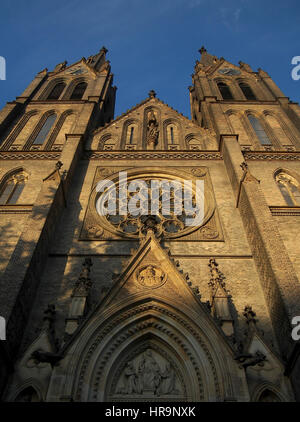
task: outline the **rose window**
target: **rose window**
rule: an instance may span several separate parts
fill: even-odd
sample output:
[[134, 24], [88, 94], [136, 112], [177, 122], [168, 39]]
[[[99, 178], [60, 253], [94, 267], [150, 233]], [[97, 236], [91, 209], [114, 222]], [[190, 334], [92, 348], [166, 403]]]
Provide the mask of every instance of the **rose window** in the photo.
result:
[[[199, 226], [192, 226], [187, 224], [187, 219], [191, 219], [195, 218], [199, 208], [196, 203], [195, 184], [191, 185], [192, 188], [187, 193], [192, 210], [189, 212], [185, 209], [184, 196], [184, 178], [177, 177], [153, 173], [155, 174], [148, 175], [141, 174], [137, 175], [127, 176], [126, 181], [121, 184], [119, 178], [109, 179], [115, 184], [105, 188], [102, 192], [95, 195], [95, 209], [98, 207], [108, 210], [106, 215], [98, 212], [97, 218], [102, 227], [112, 233], [129, 238], [137, 238], [145, 234], [150, 227], [158, 236], [166, 238], [174, 238], [182, 236], [197, 230]], [[201, 225], [205, 224], [212, 215], [214, 210], [214, 205], [210, 191], [206, 189], [204, 199], [204, 217]], [[131, 187], [132, 193], [130, 187], [139, 181], [143, 181], [143, 185], [134, 189]], [[130, 204], [134, 203], [133, 212]], [[158, 188], [154, 191], [153, 187]]]

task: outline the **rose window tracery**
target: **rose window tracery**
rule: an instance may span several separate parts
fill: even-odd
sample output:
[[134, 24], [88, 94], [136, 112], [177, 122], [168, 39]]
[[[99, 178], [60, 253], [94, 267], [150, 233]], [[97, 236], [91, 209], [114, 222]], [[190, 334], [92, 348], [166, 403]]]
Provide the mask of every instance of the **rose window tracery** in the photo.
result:
[[[95, 196], [95, 208], [97, 208], [96, 202], [108, 210], [110, 202], [115, 204], [115, 210], [105, 215], [98, 215], [99, 221], [104, 228], [113, 233], [120, 235], [124, 237], [135, 238], [145, 235], [150, 227], [157, 235], [166, 238], [175, 238], [192, 232], [201, 226], [192, 226], [187, 224], [187, 219], [194, 219], [199, 211], [199, 207], [196, 202], [195, 184], [187, 194], [193, 209], [192, 213], [186, 211], [184, 199], [184, 180], [179, 177], [171, 177], [167, 175], [163, 175], [151, 174], [153, 175], [129, 176], [125, 186], [120, 186], [119, 179], [113, 180], [114, 184], [112, 187], [105, 188], [103, 192]], [[214, 202], [210, 191], [206, 189], [204, 197], [204, 218], [201, 225], [205, 224], [212, 215], [214, 211]], [[130, 183], [138, 180], [144, 182], [144, 187], [138, 188], [133, 192], [130, 192], [128, 188]], [[135, 205], [139, 210], [138, 215], [131, 213], [129, 205], [130, 201], [136, 197], [138, 192], [138, 199], [135, 199]], [[126, 196], [120, 199], [120, 191], [125, 188]], [[153, 193], [153, 186], [160, 186], [155, 196]], [[168, 182], [170, 187], [165, 187], [164, 182]], [[152, 213], [153, 209], [157, 210], [156, 214]]]

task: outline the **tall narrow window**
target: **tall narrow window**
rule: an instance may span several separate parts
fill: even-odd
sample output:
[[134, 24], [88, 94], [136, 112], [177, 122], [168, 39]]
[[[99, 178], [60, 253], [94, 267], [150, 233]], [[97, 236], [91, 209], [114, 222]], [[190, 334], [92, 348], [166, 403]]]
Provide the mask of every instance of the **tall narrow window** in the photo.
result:
[[87, 83], [83, 82], [81, 82], [76, 85], [71, 95], [70, 99], [73, 100], [81, 100], [83, 96], [87, 86]]
[[231, 92], [228, 86], [228, 85], [223, 82], [218, 82], [217, 84], [223, 99], [225, 100], [229, 100], [233, 99], [232, 93]]
[[128, 122], [125, 122], [125, 128], [126, 132], [125, 145], [135, 145], [137, 141], [138, 131], [138, 127], [136, 123], [132, 123], [128, 124]]
[[178, 127], [176, 124], [172, 123], [170, 124], [168, 124], [166, 128], [166, 133], [167, 141], [168, 145], [177, 145], [179, 144]]
[[23, 172], [19, 172], [10, 177], [4, 184], [0, 190], [0, 205], [9, 205], [16, 204], [25, 186], [26, 180], [27, 180], [27, 176]]
[[300, 189], [299, 184], [295, 178], [286, 173], [282, 171], [275, 175], [275, 179], [284, 198], [288, 206], [300, 206]]
[[133, 141], [134, 127], [131, 127], [130, 130], [130, 137], [129, 142], [131, 145]]
[[239, 85], [243, 93], [247, 100], [256, 100], [256, 97], [253, 92], [251, 88], [248, 84], [244, 82], [240, 82]]
[[262, 145], [272, 145], [271, 141], [270, 140], [264, 130], [261, 124], [257, 118], [251, 115], [249, 115], [248, 118], [259, 140]]
[[62, 93], [66, 85], [62, 82], [56, 84], [50, 93], [47, 98], [47, 100], [58, 100]]
[[34, 141], [33, 140], [33, 145], [42, 145], [47, 137], [48, 134], [56, 119], [56, 114], [51, 114], [46, 120], [37, 135]]
[[174, 130], [172, 126], [170, 128], [170, 138], [171, 144], [174, 144]]

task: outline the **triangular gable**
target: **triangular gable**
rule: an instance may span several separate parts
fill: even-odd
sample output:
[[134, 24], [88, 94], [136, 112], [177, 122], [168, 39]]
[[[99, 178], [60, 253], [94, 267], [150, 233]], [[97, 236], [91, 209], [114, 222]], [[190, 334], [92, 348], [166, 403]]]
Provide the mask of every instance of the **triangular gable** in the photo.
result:
[[60, 70], [51, 72], [49, 72], [49, 77], [66, 76], [70, 77], [74, 76], [75, 77], [85, 76], [90, 75], [94, 80], [98, 74], [98, 72], [92, 67], [87, 63], [85, 58], [82, 58], [82, 59], [71, 65], [66, 67], [64, 67]]
[[104, 131], [106, 131], [117, 123], [121, 124], [123, 120], [127, 120], [131, 118], [133, 113], [137, 111], [146, 105], [151, 105], [159, 107], [163, 110], [164, 108], [167, 112], [171, 111], [174, 116], [173, 118], [179, 119], [183, 125], [188, 125], [191, 129], [191, 131], [199, 132], [203, 132], [207, 137], [208, 131], [211, 136], [216, 134], [210, 129], [203, 128], [196, 124], [192, 122], [189, 118], [185, 116], [181, 113], [174, 109], [169, 105], [165, 103], [157, 97], [154, 98], [149, 98], [145, 99], [117, 117], [108, 124], [105, 125], [105, 127], [101, 127], [94, 130], [93, 135], [94, 136]]
[[251, 77], [255, 77], [255, 73], [254, 72], [250, 72], [238, 66], [233, 64], [228, 61], [223, 59], [219, 61], [216, 65], [209, 68], [207, 72], [207, 74], [211, 77], [226, 77], [227, 75], [225, 74], [219, 73], [220, 70], [225, 69], [234, 69], [240, 73], [232, 76], [243, 78], [241, 77], [246, 76], [247, 78]]
[[191, 305], [194, 309], [199, 310], [199, 306], [204, 307], [200, 300], [200, 297], [195, 294], [189, 285], [184, 274], [177, 269], [168, 254], [161, 246], [154, 234], [150, 231], [141, 245], [134, 255], [128, 262], [103, 302], [102, 306], [108, 307], [112, 302], [115, 307], [118, 301], [122, 301], [127, 297], [135, 295], [140, 296], [146, 293], [148, 297], [158, 295], [169, 300], [178, 301], [178, 304], [183, 303], [190, 307]]

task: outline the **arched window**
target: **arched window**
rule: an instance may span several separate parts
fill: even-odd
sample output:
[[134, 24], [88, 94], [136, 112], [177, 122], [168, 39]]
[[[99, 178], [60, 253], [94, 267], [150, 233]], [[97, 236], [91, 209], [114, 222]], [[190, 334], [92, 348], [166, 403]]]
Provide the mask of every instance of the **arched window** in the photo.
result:
[[248, 115], [248, 118], [259, 140], [262, 145], [272, 145], [271, 141], [270, 140], [264, 130], [260, 122], [256, 117], [252, 115]]
[[265, 117], [266, 121], [269, 125], [271, 127], [272, 131], [281, 145], [293, 145], [293, 144], [283, 129], [279, 120], [272, 115], [266, 115]]
[[47, 100], [58, 100], [62, 93], [66, 85], [62, 82], [58, 82], [53, 88], [47, 98]]
[[300, 206], [300, 187], [298, 181], [293, 177], [287, 173], [283, 171], [280, 171], [275, 175], [275, 179], [284, 198], [288, 206]]
[[130, 134], [129, 143], [132, 144], [133, 140], [134, 128], [133, 125], [130, 129]]
[[49, 116], [48, 116], [41, 129], [40, 129], [33, 142], [33, 145], [42, 145], [47, 137], [56, 119], [56, 114], [54, 113]]
[[114, 138], [110, 135], [104, 135], [100, 140], [98, 147], [98, 149], [103, 150], [112, 150], [116, 149], [116, 139]]
[[12, 175], [5, 181], [0, 189], [0, 205], [11, 205], [16, 204], [24, 188], [27, 179], [27, 175], [22, 171], [21, 171]]
[[251, 145], [251, 143], [249, 139], [248, 134], [243, 125], [242, 120], [242, 116], [239, 115], [234, 113], [230, 113], [232, 114], [229, 114], [229, 120], [231, 124], [232, 128], [234, 134], [238, 134], [238, 140], [241, 145]]
[[248, 84], [244, 82], [240, 82], [239, 85], [243, 93], [247, 100], [256, 100], [256, 97], [251, 88]]
[[232, 94], [227, 84], [223, 82], [218, 82], [217, 85], [219, 89], [223, 99], [226, 100], [232, 100], [233, 98]]
[[70, 99], [73, 100], [81, 100], [87, 87], [87, 83], [85, 82], [79, 82], [75, 87], [71, 95]]
[[176, 125], [177, 124], [170, 123], [172, 124], [168, 124], [166, 129], [167, 133], [167, 143], [170, 145], [179, 144], [178, 133], [178, 129]]
[[136, 142], [138, 134], [138, 128], [137, 124], [133, 123], [131, 124], [129, 124], [126, 129], [126, 145], [129, 145], [136, 144]]

